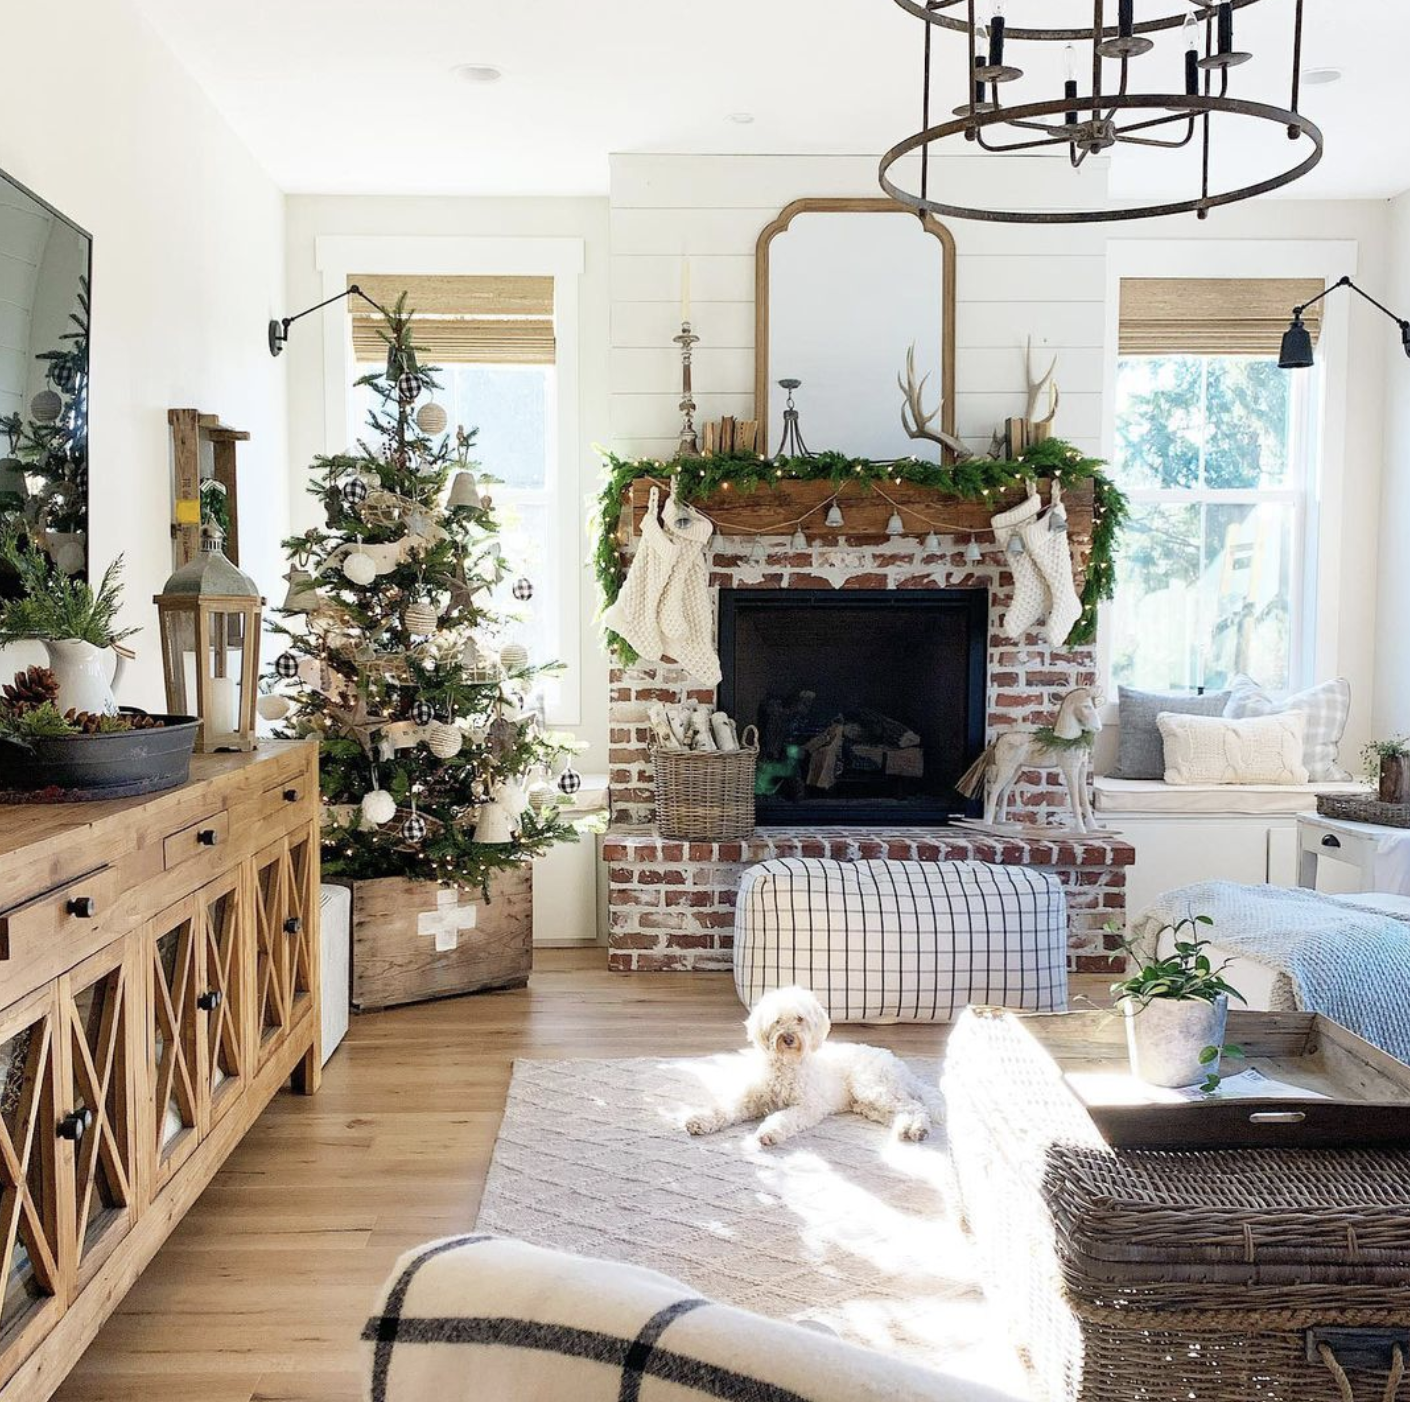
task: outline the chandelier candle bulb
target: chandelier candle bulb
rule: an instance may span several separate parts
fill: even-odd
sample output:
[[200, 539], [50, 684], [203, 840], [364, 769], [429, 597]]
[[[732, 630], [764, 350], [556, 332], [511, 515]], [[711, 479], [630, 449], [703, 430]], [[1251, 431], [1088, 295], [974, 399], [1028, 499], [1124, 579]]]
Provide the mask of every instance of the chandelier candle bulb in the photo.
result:
[[1185, 93], [1190, 96], [1197, 96], [1200, 91], [1199, 38], [1199, 26], [1192, 14], [1185, 25], [1189, 41], [1185, 53]]
[[1217, 13], [1218, 48], [1219, 54], [1230, 54], [1233, 49], [1233, 5], [1225, 0], [1219, 6]]
[[1134, 26], [1134, 0], [1119, 0], [1118, 9], [1118, 32], [1121, 37], [1129, 37], [1133, 34]]
[[[996, 68], [1002, 67], [1004, 62], [1005, 38], [1006, 21], [1001, 6], [996, 6], [988, 28], [989, 48], [989, 65]], [[1130, 0], [1122, 0], [1123, 5], [1129, 5]]]

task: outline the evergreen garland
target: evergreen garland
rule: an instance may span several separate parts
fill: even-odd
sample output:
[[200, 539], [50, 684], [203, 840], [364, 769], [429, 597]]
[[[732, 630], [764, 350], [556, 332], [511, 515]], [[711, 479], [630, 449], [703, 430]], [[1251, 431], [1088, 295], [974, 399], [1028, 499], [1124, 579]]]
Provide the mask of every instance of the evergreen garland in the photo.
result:
[[[297, 708], [280, 733], [320, 740], [320, 786], [325, 804], [354, 807], [348, 822], [324, 821], [324, 873], [354, 879], [397, 876], [485, 888], [493, 871], [515, 867], [576, 834], [553, 804], [525, 809], [512, 843], [475, 842], [476, 813], [504, 780], [545, 776], [574, 749], [569, 739], [544, 732], [522, 710], [522, 693], [546, 667], [528, 667], [507, 677], [499, 666], [474, 666], [465, 646], [495, 641], [504, 621], [486, 605], [487, 592], [508, 573], [488, 499], [450, 508], [443, 498], [452, 472], [471, 469], [472, 430], [433, 436], [420, 431], [414, 417], [416, 396], [439, 387], [435, 369], [419, 364], [404, 296], [386, 316], [387, 367], [357, 382], [373, 390], [381, 404], [368, 415], [376, 446], [359, 441], [356, 451], [319, 457], [313, 464], [309, 490], [324, 506], [325, 522], [283, 542], [294, 567], [310, 571], [318, 596], [311, 610], [280, 611], [287, 622], [269, 625], [296, 659], [314, 659], [322, 670], [320, 684], [313, 687], [278, 670], [265, 688], [291, 698]], [[412, 712], [424, 705], [463, 733], [460, 752], [446, 759], [431, 752], [428, 737], [388, 752], [391, 726], [416, 723]], [[401, 546], [401, 559], [364, 586], [347, 577], [341, 563], [358, 544]], [[357, 807], [365, 794], [380, 787], [399, 805], [395, 819], [381, 826], [367, 824]], [[404, 621], [408, 604], [432, 607], [437, 626], [431, 635], [413, 633]], [[428, 832], [418, 840], [402, 832], [413, 803]]]
[[[594, 518], [593, 566], [604, 609], [616, 600], [627, 571], [617, 541], [625, 490], [636, 478], [678, 477], [681, 498], [697, 502], [725, 489], [750, 492], [775, 486], [781, 481], [829, 481], [839, 489], [843, 483], [910, 483], [973, 502], [999, 494], [1040, 476], [1055, 476], [1068, 486], [1091, 480], [1094, 494], [1094, 516], [1090, 551], [1081, 601], [1083, 610], [1065, 642], [1067, 646], [1087, 645], [1095, 640], [1098, 603], [1112, 597], [1115, 581], [1114, 560], [1119, 533], [1129, 513], [1126, 497], [1103, 471], [1103, 460], [1086, 457], [1066, 442], [1054, 438], [1028, 448], [1015, 462], [975, 458], [951, 465], [910, 458], [884, 463], [827, 452], [804, 458], [770, 458], [749, 454], [667, 460], [624, 459], [608, 452], [603, 455], [606, 468]], [[607, 646], [626, 665], [636, 661], [634, 649], [616, 634], [604, 629]]]

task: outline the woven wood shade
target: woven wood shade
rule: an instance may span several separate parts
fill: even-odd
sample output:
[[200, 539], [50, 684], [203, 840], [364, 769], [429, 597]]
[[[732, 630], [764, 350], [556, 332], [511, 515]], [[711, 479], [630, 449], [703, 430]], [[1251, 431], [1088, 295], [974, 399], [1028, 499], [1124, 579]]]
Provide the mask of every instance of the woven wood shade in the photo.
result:
[[[381, 305], [391, 307], [405, 291], [407, 307], [416, 313], [415, 341], [429, 363], [554, 364], [555, 349], [553, 278], [541, 276], [430, 276], [352, 275], [347, 279]], [[359, 298], [348, 300], [355, 356], [359, 362], [380, 361], [387, 351], [381, 335], [381, 318]]]
[[[1303, 304], [1324, 290], [1324, 283], [1317, 279], [1134, 278], [1121, 280], [1119, 351], [1125, 355], [1190, 354], [1277, 356], [1294, 307]], [[1321, 309], [1320, 303], [1308, 310], [1303, 319], [1315, 343], [1320, 331]]]

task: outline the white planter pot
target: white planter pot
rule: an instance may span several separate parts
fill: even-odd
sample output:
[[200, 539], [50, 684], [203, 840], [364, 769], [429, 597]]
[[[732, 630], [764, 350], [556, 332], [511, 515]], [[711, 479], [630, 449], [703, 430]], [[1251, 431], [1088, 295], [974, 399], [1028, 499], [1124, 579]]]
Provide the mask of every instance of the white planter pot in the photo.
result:
[[1201, 1065], [1200, 1054], [1207, 1046], [1223, 1047], [1228, 1008], [1228, 998], [1222, 995], [1213, 1003], [1198, 999], [1178, 1000], [1156, 998], [1143, 1005], [1125, 998], [1120, 1005], [1126, 1021], [1128, 1050], [1133, 1073], [1145, 1082], [1165, 1087], [1184, 1087], [1198, 1084], [1219, 1067], [1218, 1059]]

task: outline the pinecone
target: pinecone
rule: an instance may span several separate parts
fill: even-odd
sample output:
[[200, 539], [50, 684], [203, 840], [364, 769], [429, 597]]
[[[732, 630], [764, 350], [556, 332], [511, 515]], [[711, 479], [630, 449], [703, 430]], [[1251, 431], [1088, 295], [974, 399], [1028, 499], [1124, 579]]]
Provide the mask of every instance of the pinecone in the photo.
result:
[[35, 664], [16, 674], [13, 682], [0, 688], [5, 700], [13, 714], [21, 715], [57, 698], [60, 689], [53, 670]]
[[117, 716], [105, 715], [71, 709], [65, 713], [65, 720], [77, 727], [84, 734], [112, 733], [160, 728], [164, 728], [165, 723], [149, 715], [125, 713]]

